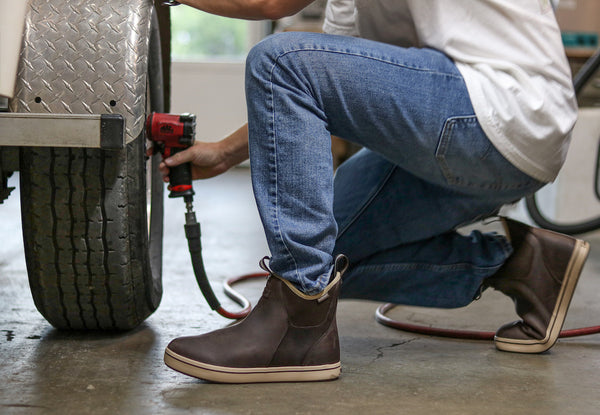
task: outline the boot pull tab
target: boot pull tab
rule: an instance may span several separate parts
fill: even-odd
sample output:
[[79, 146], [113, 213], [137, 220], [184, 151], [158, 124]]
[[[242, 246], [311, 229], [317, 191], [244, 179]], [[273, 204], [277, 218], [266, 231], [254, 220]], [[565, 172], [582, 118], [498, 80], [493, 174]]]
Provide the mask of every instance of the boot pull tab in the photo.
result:
[[341, 254], [335, 258], [334, 263], [334, 275], [339, 272], [342, 275], [346, 272], [349, 266], [349, 261], [348, 259], [345, 255]]
[[345, 273], [349, 266], [349, 262], [348, 258], [344, 255], [340, 254], [335, 258], [334, 263], [334, 267], [331, 276], [330, 285], [317, 300], [318, 304], [322, 302], [329, 298], [330, 296], [328, 291], [331, 286], [333, 281], [340, 278]]
[[270, 261], [270, 257], [266, 256], [259, 261], [259, 265], [261, 269], [262, 269], [270, 274], [273, 274], [273, 271], [272, 271], [267, 263], [267, 261]]

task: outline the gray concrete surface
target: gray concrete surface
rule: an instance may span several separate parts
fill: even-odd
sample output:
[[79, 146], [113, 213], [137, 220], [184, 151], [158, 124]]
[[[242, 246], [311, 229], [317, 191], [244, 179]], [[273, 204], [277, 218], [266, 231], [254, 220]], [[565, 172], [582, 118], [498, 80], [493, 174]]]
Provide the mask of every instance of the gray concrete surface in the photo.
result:
[[[36, 311], [29, 292], [22, 246], [18, 192], [0, 207], [0, 328], [0, 414], [368, 414], [600, 414], [600, 335], [561, 340], [550, 352], [540, 355], [522, 355], [498, 352], [491, 342], [436, 338], [397, 331], [377, 324], [372, 316], [378, 304], [369, 302], [341, 301], [338, 319], [341, 342], [343, 371], [340, 380], [325, 383], [293, 384], [223, 385], [206, 383], [177, 373], [164, 366], [162, 358], [165, 345], [176, 336], [200, 333], [224, 326], [229, 322], [209, 310], [195, 285], [183, 235], [183, 203], [178, 200], [166, 200], [164, 274], [165, 291], [161, 307], [139, 329], [125, 333], [70, 333], [53, 330]], [[219, 178], [196, 184], [196, 208], [202, 223], [206, 266], [215, 283], [229, 277], [258, 270], [256, 261], [268, 252], [252, 199], [247, 169], [238, 169]], [[494, 331], [498, 326], [515, 318], [511, 302], [498, 293], [486, 292], [482, 299], [463, 309], [449, 311], [413, 308], [403, 308], [392, 312], [393, 316], [412, 322], [455, 328]], [[600, 233], [586, 236], [592, 244], [592, 252], [584, 271], [566, 323], [569, 328], [600, 323], [600, 254]], [[243, 283], [239, 289], [253, 300], [260, 295], [262, 282]]]

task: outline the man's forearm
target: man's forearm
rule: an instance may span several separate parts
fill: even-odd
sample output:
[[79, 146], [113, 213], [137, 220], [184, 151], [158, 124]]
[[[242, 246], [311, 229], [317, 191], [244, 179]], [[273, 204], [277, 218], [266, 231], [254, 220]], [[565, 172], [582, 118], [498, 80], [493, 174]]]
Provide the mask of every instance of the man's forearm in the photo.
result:
[[248, 124], [246, 123], [241, 127], [226, 138], [221, 142], [225, 150], [226, 157], [229, 161], [229, 167], [236, 165], [248, 159], [249, 155], [248, 128]]
[[273, 20], [294, 14], [315, 0], [179, 0], [179, 2], [209, 13], [227, 17], [251, 20]]

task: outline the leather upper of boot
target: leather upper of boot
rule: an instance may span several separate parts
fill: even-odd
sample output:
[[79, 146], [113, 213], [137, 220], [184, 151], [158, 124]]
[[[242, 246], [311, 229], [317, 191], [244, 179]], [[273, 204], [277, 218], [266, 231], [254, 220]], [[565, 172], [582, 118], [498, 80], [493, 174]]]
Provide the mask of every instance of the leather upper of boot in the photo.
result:
[[515, 303], [517, 313], [524, 321], [511, 323], [502, 327], [497, 334], [511, 338], [540, 338], [544, 337], [561, 289], [562, 282], [574, 248], [574, 239], [565, 235], [530, 227], [518, 222], [507, 220], [508, 231], [514, 250], [513, 254], [495, 275], [485, 280], [485, 284], [494, 288], [509, 296]]
[[261, 298], [248, 317], [235, 325], [198, 336], [184, 337], [173, 340], [167, 347], [172, 351], [189, 359], [217, 366], [237, 367], [241, 368], [325, 364], [339, 362], [340, 358], [335, 313], [340, 285], [340, 279], [330, 285], [324, 295], [305, 296], [277, 276], [270, 275]]

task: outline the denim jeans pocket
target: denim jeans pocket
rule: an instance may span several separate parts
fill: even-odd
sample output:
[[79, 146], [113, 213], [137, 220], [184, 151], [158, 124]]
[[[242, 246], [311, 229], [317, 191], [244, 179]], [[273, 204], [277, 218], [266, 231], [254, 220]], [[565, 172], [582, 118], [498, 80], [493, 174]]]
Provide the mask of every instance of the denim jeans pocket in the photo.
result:
[[475, 189], [502, 190], [537, 187], [539, 182], [516, 168], [500, 154], [484, 133], [475, 115], [469, 116], [452, 117], [446, 120], [435, 153], [438, 165], [448, 184], [455, 187], [466, 189], [470, 188]]

